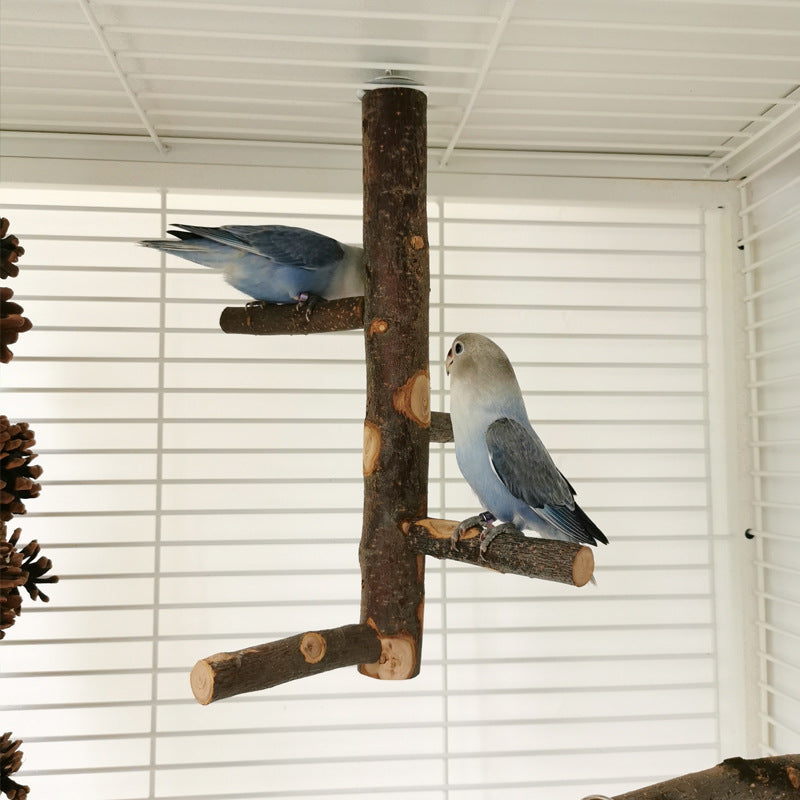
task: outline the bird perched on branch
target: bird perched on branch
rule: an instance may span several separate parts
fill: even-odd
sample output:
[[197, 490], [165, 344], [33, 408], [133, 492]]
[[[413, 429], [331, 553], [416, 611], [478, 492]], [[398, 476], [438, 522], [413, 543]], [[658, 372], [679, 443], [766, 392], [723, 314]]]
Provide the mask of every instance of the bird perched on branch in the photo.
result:
[[452, 535], [452, 546], [456, 547], [461, 534], [474, 526], [481, 529], [481, 553], [485, 552], [492, 540], [506, 530], [533, 529], [544, 537], [594, 545], [608, 540], [574, 500], [575, 491], [556, 466], [551, 456], [530, 424], [519, 385], [512, 366], [502, 349], [484, 335], [466, 332], [455, 339], [446, 359], [446, 368], [451, 380], [451, 415], [457, 463], [463, 475], [487, 511], [462, 521]]
[[364, 295], [364, 253], [361, 247], [343, 244], [332, 238], [303, 228], [280, 225], [234, 225], [211, 227], [177, 224], [169, 232], [175, 239], [141, 240], [141, 245], [159, 250], [220, 271], [230, 285], [261, 303], [295, 303], [309, 315], [319, 300]]

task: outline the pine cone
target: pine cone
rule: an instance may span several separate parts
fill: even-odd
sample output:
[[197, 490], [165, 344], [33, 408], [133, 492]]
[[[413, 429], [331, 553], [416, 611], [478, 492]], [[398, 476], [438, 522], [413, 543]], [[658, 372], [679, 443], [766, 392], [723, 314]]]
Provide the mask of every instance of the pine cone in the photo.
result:
[[22, 553], [17, 551], [16, 546], [21, 530], [17, 528], [10, 540], [6, 540], [6, 532], [5, 523], [0, 523], [0, 639], [4, 638], [4, 630], [12, 626], [20, 612], [20, 608], [22, 599], [17, 588], [23, 586], [27, 579], [27, 575], [22, 568], [24, 557]]
[[[10, 627], [15, 623], [17, 615], [19, 617], [22, 598], [18, 592], [12, 593], [10, 589], [0, 588], [0, 641], [5, 635], [4, 630]], [[0, 577], [0, 584], [4, 580]]]
[[[0, 363], [9, 363], [13, 357], [13, 353], [7, 346], [16, 342], [20, 333], [29, 330], [32, 326], [30, 320], [22, 316], [23, 308], [16, 303], [10, 301], [14, 292], [9, 288], [3, 286], [0, 290]], [[18, 259], [26, 252], [15, 235], [8, 235], [10, 224], [8, 219], [0, 216], [0, 278], [16, 277], [19, 273]]]
[[33, 328], [30, 320], [22, 315], [24, 309], [18, 304], [11, 301], [14, 293], [9, 287], [0, 287], [0, 363], [9, 363], [13, 357], [13, 353], [7, 345], [13, 344], [17, 341], [19, 334]]
[[0, 415], [0, 467], [2, 474], [0, 481], [0, 521], [8, 521], [15, 515], [26, 514], [24, 500], [38, 496], [42, 487], [34, 481], [42, 474], [42, 467], [30, 464], [37, 454], [30, 452], [35, 443], [34, 433], [26, 422], [11, 424], [6, 416]]
[[35, 561], [41, 550], [35, 539], [21, 548], [17, 548], [21, 531], [18, 527], [8, 540], [5, 523], [0, 523], [0, 640], [4, 635], [4, 629], [11, 627], [21, 612], [22, 597], [19, 590], [23, 586], [33, 600], [40, 599], [44, 602], [49, 602], [49, 597], [40, 589], [40, 584], [58, 582], [58, 576], [44, 576], [52, 567], [52, 561], [44, 556]]
[[0, 736], [0, 794], [5, 793], [9, 800], [26, 800], [30, 790], [28, 786], [19, 785], [10, 776], [18, 771], [22, 761], [21, 740], [12, 741], [10, 731]]
[[0, 277], [4, 279], [8, 277], [15, 277], [19, 274], [18, 260], [25, 252], [23, 247], [21, 247], [17, 237], [13, 235], [8, 235], [10, 223], [7, 218], [2, 217], [0, 220]]

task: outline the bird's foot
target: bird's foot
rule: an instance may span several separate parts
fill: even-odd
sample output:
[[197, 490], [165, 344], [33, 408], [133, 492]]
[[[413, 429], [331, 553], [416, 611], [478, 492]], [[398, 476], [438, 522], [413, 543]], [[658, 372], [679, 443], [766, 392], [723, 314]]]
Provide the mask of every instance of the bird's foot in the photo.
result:
[[478, 515], [467, 518], [458, 524], [451, 535], [451, 551], [458, 549], [458, 543], [462, 535], [472, 528], [477, 527], [481, 531], [480, 536], [482, 540], [485, 535], [487, 530], [491, 528], [493, 522], [497, 519], [488, 510]]
[[304, 292], [298, 296], [298, 300], [295, 307], [298, 312], [305, 312], [305, 318], [307, 322], [310, 321], [313, 311], [322, 298], [320, 296]]
[[250, 301], [245, 304], [245, 307], [247, 315], [247, 325], [250, 326], [251, 324], [251, 313], [252, 309], [257, 308], [262, 310], [266, 309], [269, 304], [265, 301], [261, 300], [253, 300], [255, 301]]
[[512, 523], [505, 523], [495, 526], [490, 526], [481, 531], [480, 538], [480, 542], [479, 555], [482, 560], [485, 560], [485, 554], [492, 541], [499, 535], [506, 533], [520, 533], [520, 530]]

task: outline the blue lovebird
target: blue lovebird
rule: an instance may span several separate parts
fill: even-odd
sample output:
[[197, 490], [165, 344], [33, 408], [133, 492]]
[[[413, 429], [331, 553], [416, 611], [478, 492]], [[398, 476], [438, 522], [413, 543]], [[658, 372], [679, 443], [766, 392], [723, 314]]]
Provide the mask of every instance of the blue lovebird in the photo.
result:
[[295, 303], [306, 310], [307, 319], [319, 299], [331, 299], [364, 295], [364, 253], [361, 247], [343, 244], [332, 238], [303, 228], [280, 225], [234, 225], [211, 227], [176, 224], [177, 229], [168, 231], [175, 239], [141, 240], [141, 245], [159, 250], [220, 271], [230, 285], [261, 303]]
[[457, 462], [461, 472], [487, 511], [462, 521], [453, 532], [451, 544], [455, 548], [462, 533], [473, 527], [480, 527], [481, 554], [485, 553], [490, 543], [497, 535], [510, 530], [532, 529], [544, 537], [594, 545], [599, 541], [607, 544], [608, 540], [574, 500], [575, 491], [556, 466], [551, 456], [530, 424], [519, 385], [512, 366], [502, 349], [484, 335], [466, 332], [455, 339], [446, 359], [446, 369], [450, 377], [451, 416]]

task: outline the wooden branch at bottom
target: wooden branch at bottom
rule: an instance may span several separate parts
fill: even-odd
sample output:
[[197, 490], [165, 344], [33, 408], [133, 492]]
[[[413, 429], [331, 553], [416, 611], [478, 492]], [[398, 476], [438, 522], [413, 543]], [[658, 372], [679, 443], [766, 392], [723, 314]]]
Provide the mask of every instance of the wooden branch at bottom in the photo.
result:
[[363, 328], [364, 308], [364, 297], [351, 297], [328, 301], [319, 301], [315, 306], [309, 320], [303, 310], [299, 310], [292, 304], [269, 304], [265, 306], [233, 306], [224, 308], [220, 317], [220, 327], [226, 333], [265, 335], [305, 334], [342, 331]]
[[238, 651], [218, 653], [198, 661], [192, 670], [190, 677], [192, 692], [199, 703], [205, 705], [218, 700], [244, 693], [269, 688], [289, 681], [346, 666], [376, 662], [381, 658], [382, 647], [375, 630], [365, 624], [352, 624], [333, 629], [308, 632], [280, 640], [242, 649]]
[[718, 765], [707, 770], [693, 773], [616, 796], [613, 800], [721, 800], [797, 800], [800, 796], [800, 754], [748, 760], [737, 757], [727, 759]]
[[473, 564], [498, 571], [559, 582], [581, 587], [590, 581], [594, 570], [594, 558], [591, 548], [577, 543], [551, 540], [526, 536], [522, 533], [503, 533], [493, 540], [482, 559], [479, 552], [480, 543], [478, 528], [472, 528], [463, 535], [456, 549], [451, 549], [451, 535], [458, 523], [454, 521], [435, 519], [425, 519], [412, 523], [405, 523], [403, 528], [412, 550], [441, 559], [447, 558]]

